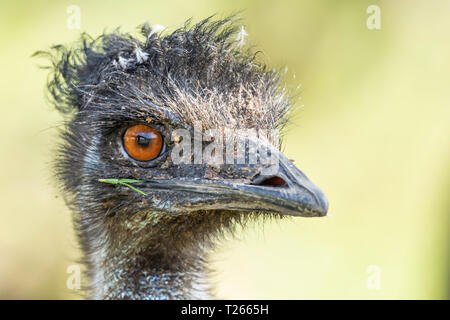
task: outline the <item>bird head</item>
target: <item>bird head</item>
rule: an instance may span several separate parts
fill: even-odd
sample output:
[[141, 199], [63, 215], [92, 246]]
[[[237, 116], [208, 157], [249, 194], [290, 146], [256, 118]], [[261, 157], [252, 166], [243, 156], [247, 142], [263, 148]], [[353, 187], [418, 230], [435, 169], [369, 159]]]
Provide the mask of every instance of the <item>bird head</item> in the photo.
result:
[[90, 252], [100, 235], [107, 233], [108, 241], [117, 247], [131, 245], [142, 250], [159, 248], [179, 245], [204, 240], [211, 234], [248, 216], [293, 216], [314, 217], [326, 215], [328, 204], [325, 196], [280, 150], [281, 141], [279, 132], [285, 123], [292, 101], [283, 87], [279, 71], [266, 66], [252, 50], [243, 48], [233, 19], [214, 21], [207, 19], [194, 25], [188, 24], [168, 34], [154, 32], [147, 26], [142, 27], [144, 38], [139, 40], [129, 35], [116, 32], [92, 39], [85, 35], [77, 49], [56, 46], [52, 55], [54, 71], [49, 83], [51, 97], [58, 109], [70, 116], [58, 154], [57, 173], [71, 205], [78, 214], [76, 218], [80, 231], [88, 239]]

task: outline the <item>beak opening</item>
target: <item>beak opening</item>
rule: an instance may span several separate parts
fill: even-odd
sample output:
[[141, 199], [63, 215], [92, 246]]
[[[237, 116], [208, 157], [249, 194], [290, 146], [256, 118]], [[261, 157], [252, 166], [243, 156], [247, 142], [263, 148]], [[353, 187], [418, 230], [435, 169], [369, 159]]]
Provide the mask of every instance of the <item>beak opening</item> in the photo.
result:
[[268, 198], [273, 197], [278, 198], [280, 208], [286, 209], [285, 213], [279, 212], [281, 214], [285, 214], [297, 216], [326, 216], [328, 211], [328, 200], [324, 193], [314, 184], [309, 180], [305, 174], [301, 171], [288, 159], [280, 152], [278, 153], [279, 165], [277, 174], [268, 176], [261, 175], [252, 181], [253, 185], [261, 187], [265, 189], [262, 193], [266, 193]]

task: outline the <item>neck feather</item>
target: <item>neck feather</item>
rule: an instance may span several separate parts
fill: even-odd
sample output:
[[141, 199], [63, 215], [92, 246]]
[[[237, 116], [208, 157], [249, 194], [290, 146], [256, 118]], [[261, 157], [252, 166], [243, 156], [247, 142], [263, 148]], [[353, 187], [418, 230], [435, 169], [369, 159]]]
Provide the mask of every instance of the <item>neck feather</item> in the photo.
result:
[[91, 223], [81, 234], [82, 241], [86, 254], [88, 269], [90, 298], [96, 299], [210, 299], [209, 288], [206, 282], [207, 270], [204, 259], [206, 249], [210, 248], [216, 235], [224, 229], [229, 227], [238, 216], [230, 213], [226, 215], [219, 212], [199, 212], [182, 215], [172, 216], [166, 213], [144, 212], [131, 214], [116, 215], [98, 223]]
[[91, 270], [91, 294], [93, 299], [113, 299], [154, 300], [207, 299], [211, 297], [209, 293], [209, 288], [206, 284], [205, 273], [200, 266], [180, 268], [180, 261], [176, 262], [176, 265], [160, 268], [146, 262], [151, 257], [128, 258], [120, 257], [113, 257], [101, 252], [98, 256], [94, 257], [94, 263]]

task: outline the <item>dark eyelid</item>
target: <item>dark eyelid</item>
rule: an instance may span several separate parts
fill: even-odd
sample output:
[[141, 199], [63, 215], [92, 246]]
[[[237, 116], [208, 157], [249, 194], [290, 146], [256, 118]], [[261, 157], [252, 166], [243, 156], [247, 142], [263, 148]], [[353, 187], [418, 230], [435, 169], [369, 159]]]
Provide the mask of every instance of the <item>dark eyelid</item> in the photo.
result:
[[[163, 107], [158, 106], [150, 102], [145, 103], [146, 107], [142, 107], [143, 102], [140, 102], [135, 108], [135, 112], [131, 111], [130, 115], [126, 115], [121, 111], [119, 107], [115, 108], [113, 107], [110, 113], [105, 116], [104, 114], [99, 114], [98, 121], [105, 124], [104, 128], [106, 129], [107, 133], [112, 133], [116, 128], [139, 123], [145, 124], [158, 130], [158, 126], [162, 126], [174, 128], [188, 128], [179, 116], [173, 112]], [[148, 112], [146, 112], [146, 108], [148, 108]]]
[[[165, 108], [152, 104], [149, 104], [154, 108], [153, 112], [155, 120], [160, 121], [158, 122], [163, 122], [174, 127], [183, 127], [185, 126], [181, 118], [177, 115], [171, 111]], [[151, 114], [149, 117], [152, 118]]]

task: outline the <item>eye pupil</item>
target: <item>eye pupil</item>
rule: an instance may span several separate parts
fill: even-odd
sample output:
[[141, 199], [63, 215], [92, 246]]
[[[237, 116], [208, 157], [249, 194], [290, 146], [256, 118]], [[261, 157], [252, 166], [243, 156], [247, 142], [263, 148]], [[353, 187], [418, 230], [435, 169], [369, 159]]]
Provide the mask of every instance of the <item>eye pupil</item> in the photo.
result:
[[145, 136], [139, 135], [137, 138], [137, 144], [144, 147], [148, 146], [150, 143], [150, 138]]
[[139, 161], [149, 161], [155, 159], [160, 153], [162, 149], [163, 145], [163, 141], [162, 137], [160, 133], [154, 129], [146, 125], [140, 124], [129, 127], [126, 131], [123, 137], [123, 146], [128, 155], [132, 158]]

